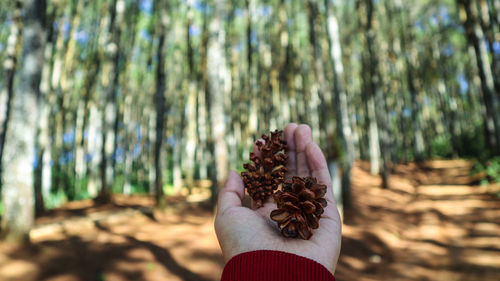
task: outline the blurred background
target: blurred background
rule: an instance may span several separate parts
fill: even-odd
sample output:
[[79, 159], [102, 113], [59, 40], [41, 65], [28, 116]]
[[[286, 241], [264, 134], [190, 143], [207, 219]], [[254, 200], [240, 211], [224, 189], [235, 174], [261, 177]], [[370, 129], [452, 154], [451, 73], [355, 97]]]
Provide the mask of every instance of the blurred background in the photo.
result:
[[0, 8], [0, 139], [1, 176], [0, 280], [219, 280], [224, 265], [212, 225], [215, 199], [229, 169], [241, 170], [256, 139], [291, 122], [308, 123], [328, 162], [336, 197], [344, 221], [342, 253], [336, 274], [338, 280], [497, 280], [500, 272], [500, 0], [365, 0], [347, 1], [319, 0], [4, 0]]

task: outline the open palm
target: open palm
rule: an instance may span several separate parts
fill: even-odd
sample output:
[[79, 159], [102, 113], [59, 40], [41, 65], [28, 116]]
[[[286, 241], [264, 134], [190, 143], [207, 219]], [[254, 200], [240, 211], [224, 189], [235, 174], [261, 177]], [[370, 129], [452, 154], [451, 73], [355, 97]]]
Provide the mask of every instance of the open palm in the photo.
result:
[[[240, 176], [235, 172], [231, 171], [225, 186], [220, 192], [219, 197], [217, 215], [215, 221], [215, 229], [224, 257], [226, 261], [241, 253], [258, 250], [276, 250], [296, 254], [316, 261], [334, 273], [340, 251], [341, 225], [340, 217], [335, 203], [331, 186], [331, 180], [326, 161], [321, 149], [312, 141], [311, 130], [308, 125], [299, 125], [291, 123], [287, 126], [284, 133], [288, 148], [287, 179], [297, 175], [302, 177], [309, 176], [316, 177], [319, 183], [327, 185], [326, 199], [329, 204], [324, 210], [319, 223], [319, 228], [313, 231], [313, 235], [310, 240], [294, 239], [286, 238], [282, 236], [275, 222], [270, 219], [270, 212], [276, 208], [276, 204], [271, 197], [262, 208], [252, 209], [242, 206], [242, 200], [244, 196], [244, 187]], [[255, 147], [254, 152], [258, 153]]]

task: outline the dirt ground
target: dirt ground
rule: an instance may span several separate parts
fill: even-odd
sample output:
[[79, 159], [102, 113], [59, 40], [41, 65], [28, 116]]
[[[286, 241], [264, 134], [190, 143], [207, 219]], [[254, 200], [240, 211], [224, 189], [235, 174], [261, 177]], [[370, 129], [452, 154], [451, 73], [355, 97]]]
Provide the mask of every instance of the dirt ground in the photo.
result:
[[[418, 166], [414, 164], [396, 166], [390, 181], [390, 189], [380, 189], [381, 179], [370, 175], [368, 163], [358, 162], [353, 169], [353, 208], [345, 212], [341, 258], [335, 276], [339, 280], [500, 280], [500, 201], [496, 194], [500, 189], [497, 185], [477, 186], [469, 175], [470, 163], [464, 160], [427, 162]], [[163, 212], [153, 211], [151, 198], [117, 196], [113, 205], [94, 206], [92, 201], [71, 202], [38, 219], [36, 228], [30, 234], [33, 244], [27, 248], [0, 243], [0, 281], [20, 280], [25, 281], [39, 280], [64, 281], [82, 280], [112, 281], [135, 280], [219, 280], [224, 265], [213, 228], [213, 216], [211, 212], [195, 204], [182, 203], [183, 198], [170, 198], [171, 207]]]

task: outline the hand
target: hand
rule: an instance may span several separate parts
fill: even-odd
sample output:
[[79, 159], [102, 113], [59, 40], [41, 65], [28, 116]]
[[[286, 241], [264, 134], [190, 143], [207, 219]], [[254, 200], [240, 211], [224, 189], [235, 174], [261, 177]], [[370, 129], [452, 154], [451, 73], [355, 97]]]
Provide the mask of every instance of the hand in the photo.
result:
[[[284, 238], [281, 234], [276, 223], [270, 219], [270, 212], [277, 208], [272, 197], [260, 208], [255, 210], [242, 206], [242, 200], [245, 194], [244, 187], [241, 177], [235, 172], [231, 171], [225, 186], [219, 193], [217, 214], [215, 220], [215, 230], [226, 262], [236, 255], [246, 252], [258, 250], [276, 250], [296, 254], [314, 260], [327, 268], [330, 272], [334, 273], [340, 252], [341, 238], [341, 220], [334, 200], [330, 176], [325, 158], [320, 148], [312, 141], [311, 130], [307, 125], [298, 125], [293, 123], [286, 126], [284, 133], [288, 148], [287, 153], [289, 157], [287, 178], [297, 175], [302, 177], [307, 176], [317, 177], [318, 183], [327, 185], [326, 199], [328, 204], [323, 213], [319, 222], [319, 228], [314, 230], [310, 240]], [[258, 152], [255, 146], [253, 152]]]

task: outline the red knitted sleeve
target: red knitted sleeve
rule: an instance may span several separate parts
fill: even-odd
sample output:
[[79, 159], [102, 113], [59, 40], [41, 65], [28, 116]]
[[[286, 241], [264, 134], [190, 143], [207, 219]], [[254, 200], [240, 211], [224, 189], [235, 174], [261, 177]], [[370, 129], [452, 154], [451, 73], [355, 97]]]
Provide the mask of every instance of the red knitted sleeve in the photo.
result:
[[335, 281], [334, 277], [325, 267], [313, 260], [293, 254], [278, 251], [262, 250], [243, 253], [234, 257], [225, 266], [222, 276], [221, 281], [304, 281], [310, 280], [313, 281]]

